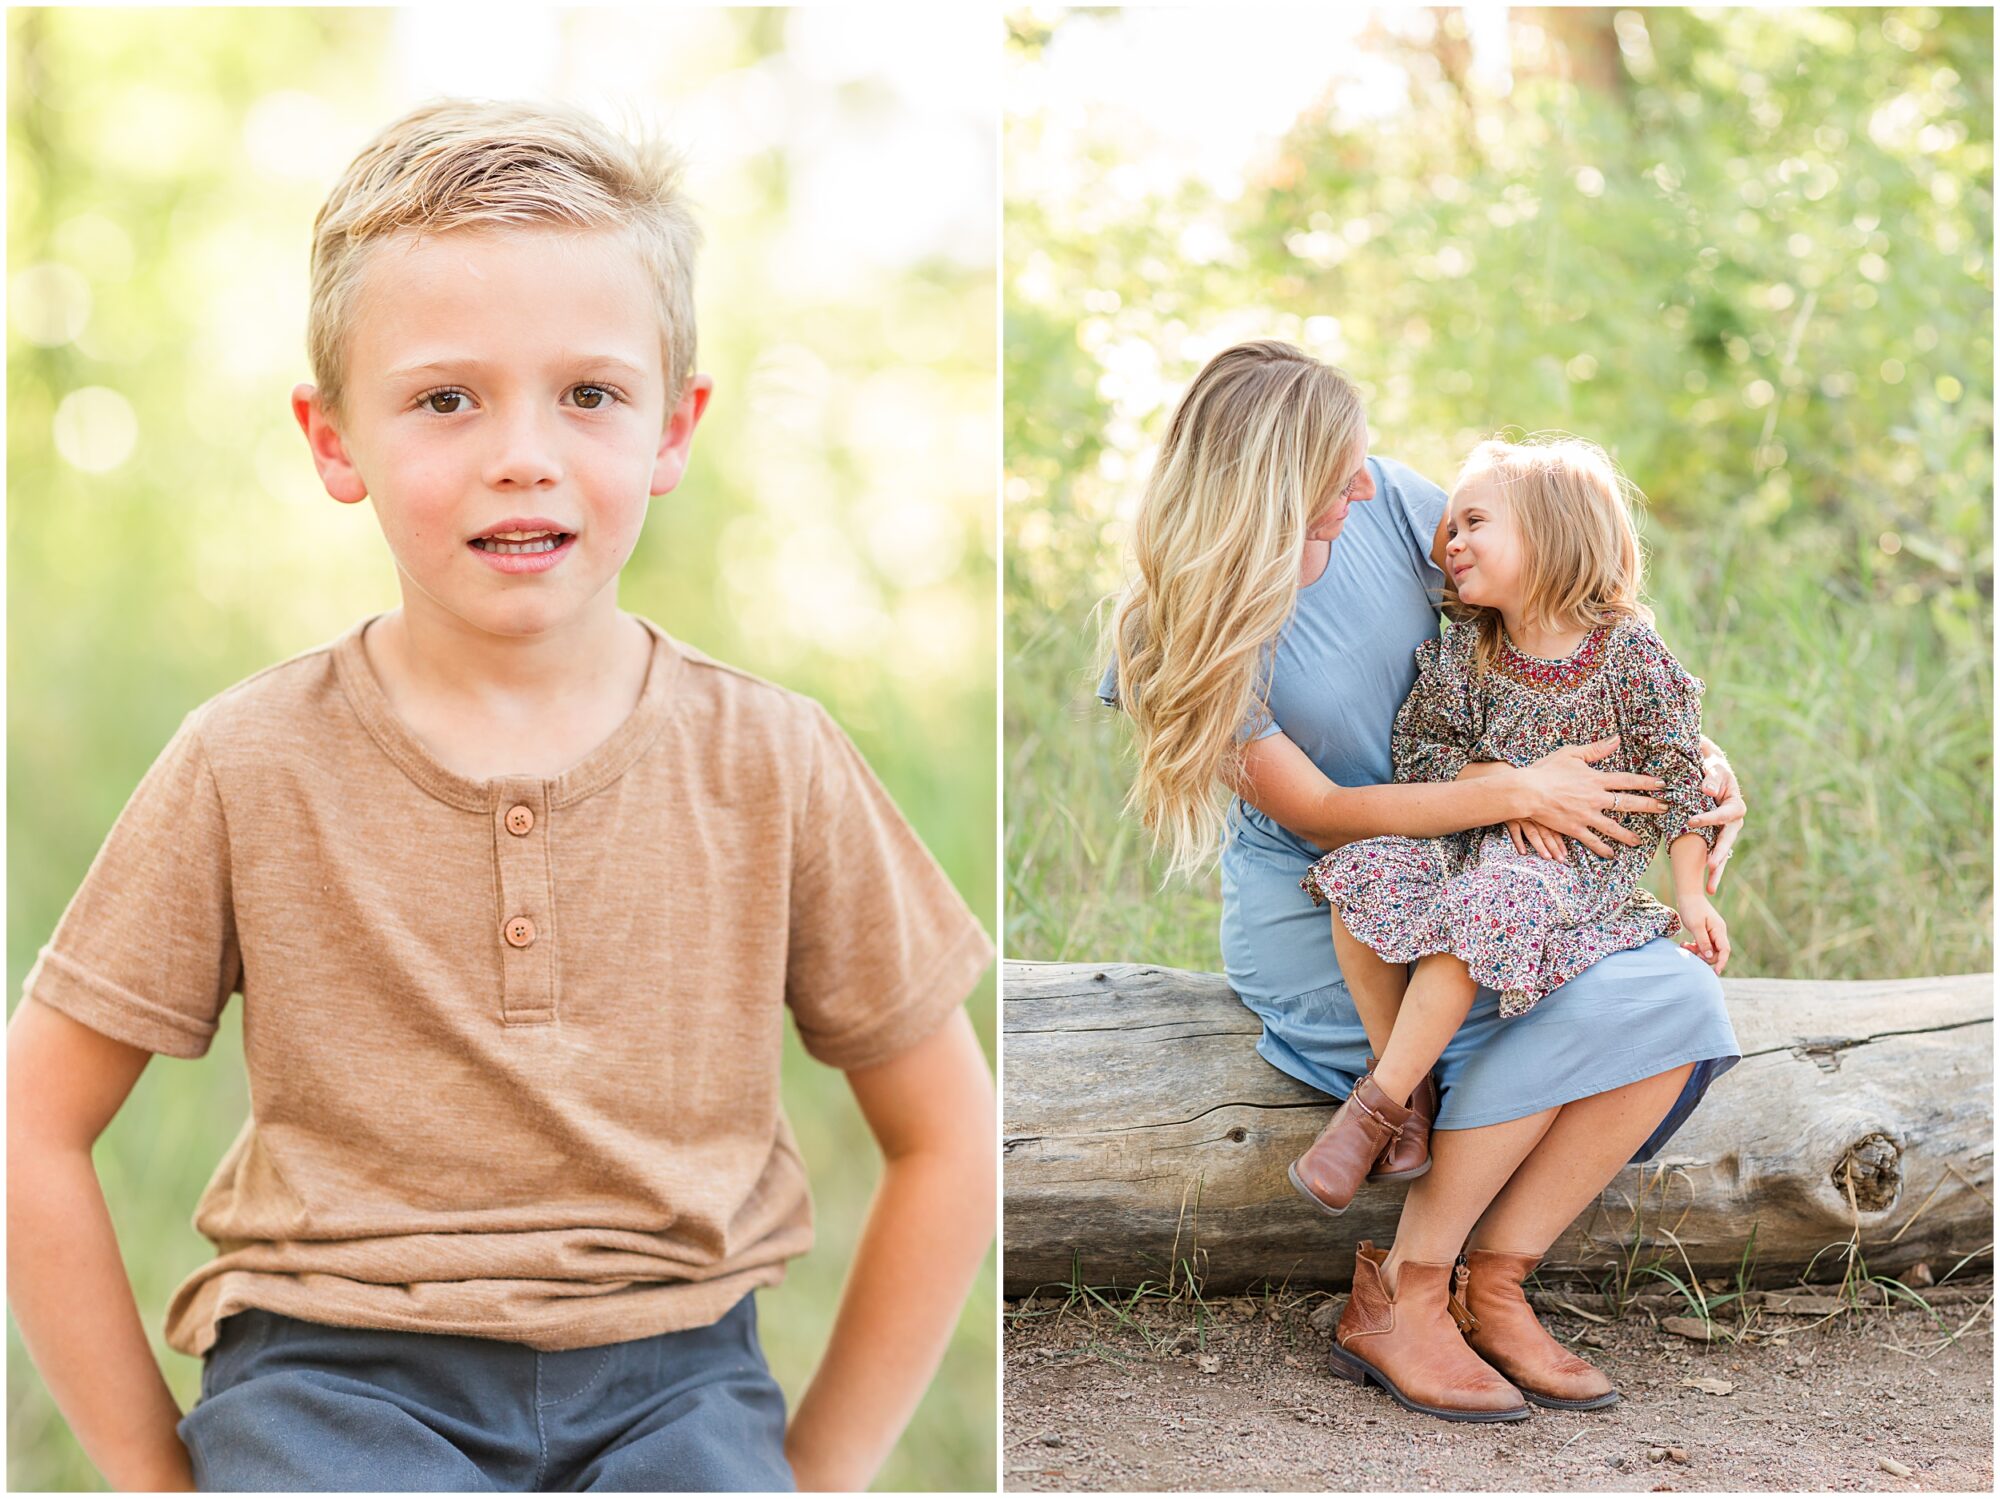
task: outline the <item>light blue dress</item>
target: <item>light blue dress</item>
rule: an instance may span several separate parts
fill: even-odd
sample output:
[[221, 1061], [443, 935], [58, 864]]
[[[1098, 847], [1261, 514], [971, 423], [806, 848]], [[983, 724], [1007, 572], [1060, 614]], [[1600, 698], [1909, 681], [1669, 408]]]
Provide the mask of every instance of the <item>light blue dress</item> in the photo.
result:
[[[1368, 459], [1377, 497], [1351, 507], [1322, 575], [1300, 591], [1294, 614], [1275, 644], [1266, 720], [1254, 730], [1258, 737], [1282, 731], [1337, 785], [1388, 784], [1392, 720], [1416, 678], [1415, 650], [1437, 634], [1444, 577], [1428, 555], [1447, 499], [1437, 486], [1394, 460]], [[1691, 1063], [1696, 1064], [1676, 1103], [1632, 1161], [1648, 1161], [1689, 1116], [1712, 1081], [1741, 1058], [1717, 978], [1706, 964], [1666, 938], [1603, 958], [1519, 1017], [1500, 1018], [1498, 992], [1481, 987], [1469, 1016], [1439, 1059], [1439, 1129], [1471, 1128], [1505, 1122]], [[1239, 801], [1222, 858], [1221, 944], [1227, 976], [1239, 997], [1264, 1022], [1258, 1050], [1273, 1065], [1329, 1095], [1345, 1097], [1359, 1077], [1371, 1049], [1334, 955], [1328, 914], [1300, 888], [1300, 880], [1322, 852]], [[1115, 703], [1115, 681], [1108, 671], [1099, 695]]]

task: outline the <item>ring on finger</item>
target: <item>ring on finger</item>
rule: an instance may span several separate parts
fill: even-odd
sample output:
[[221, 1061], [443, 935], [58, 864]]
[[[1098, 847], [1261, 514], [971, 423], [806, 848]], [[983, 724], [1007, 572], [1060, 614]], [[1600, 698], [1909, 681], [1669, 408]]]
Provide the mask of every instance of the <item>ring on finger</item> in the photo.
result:
[[1614, 799], [1611, 805], [1610, 811], [1614, 813], [1618, 812], [1622, 803], [1622, 792], [1614, 793]]

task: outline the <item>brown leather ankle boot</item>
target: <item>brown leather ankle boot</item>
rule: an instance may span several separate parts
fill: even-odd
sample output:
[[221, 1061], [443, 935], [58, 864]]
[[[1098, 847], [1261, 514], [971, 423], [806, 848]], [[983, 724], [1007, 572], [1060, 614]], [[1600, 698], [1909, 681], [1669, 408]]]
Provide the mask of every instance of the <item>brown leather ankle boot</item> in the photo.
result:
[[1603, 1408], [1620, 1399], [1608, 1378], [1594, 1366], [1566, 1348], [1545, 1330], [1525, 1298], [1523, 1283], [1543, 1256], [1474, 1248], [1459, 1258], [1468, 1270], [1463, 1301], [1472, 1321], [1465, 1340], [1482, 1358], [1505, 1374], [1529, 1400], [1546, 1407], [1581, 1410]]
[[[1414, 1180], [1430, 1170], [1429, 1142], [1431, 1129], [1439, 1106], [1438, 1090], [1434, 1074], [1427, 1074], [1412, 1095], [1409, 1104], [1410, 1116], [1396, 1137], [1391, 1141], [1366, 1178], [1370, 1182], [1393, 1182]], [[1368, 1066], [1372, 1070], [1374, 1060], [1371, 1056]]]
[[1530, 1413], [1518, 1390], [1469, 1348], [1448, 1305], [1454, 1266], [1441, 1263], [1405, 1261], [1399, 1267], [1395, 1295], [1389, 1295], [1380, 1270], [1387, 1253], [1364, 1240], [1357, 1248], [1353, 1290], [1339, 1320], [1329, 1359], [1333, 1374], [1363, 1384], [1376, 1383], [1407, 1409], [1454, 1421], [1485, 1422], [1525, 1419]]
[[1366, 1072], [1307, 1151], [1287, 1168], [1293, 1187], [1328, 1214], [1343, 1214], [1379, 1155], [1399, 1134], [1412, 1111], [1393, 1102], [1374, 1082]]

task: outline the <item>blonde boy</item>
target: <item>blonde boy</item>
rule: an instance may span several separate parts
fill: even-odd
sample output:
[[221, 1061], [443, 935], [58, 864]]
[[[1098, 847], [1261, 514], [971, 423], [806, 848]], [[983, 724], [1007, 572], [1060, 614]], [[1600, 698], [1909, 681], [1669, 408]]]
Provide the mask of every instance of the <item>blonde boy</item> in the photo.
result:
[[[415, 110], [365, 148], [315, 222], [309, 345], [315, 377], [292, 401], [325, 489], [344, 504], [371, 498], [398, 571], [403, 605], [247, 679], [191, 712], [134, 794], [30, 975], [9, 1036], [9, 1293], [27, 1346], [88, 1455], [118, 1488], [846, 1489], [867, 1485], [918, 1402], [992, 1232], [994, 1144], [991, 1079], [960, 1001], [992, 957], [987, 938], [842, 734], [816, 704], [707, 659], [617, 606], [617, 583], [653, 497], [676, 488], [712, 387], [696, 370], [691, 275], [697, 236], [670, 159], [563, 107], [447, 101]], [[172, 1298], [168, 1342], [205, 1359], [202, 1398], [184, 1418], [150, 1355], [89, 1153], [151, 1055], [201, 1056], [231, 993], [241, 992], [253, 1114], [202, 1198], [195, 1220], [219, 1250]], [[777, 1095], [785, 1010], [814, 1056], [843, 1070], [888, 1160], [824, 1359], [789, 1424], [756, 1342], [754, 1299], [812, 1239], [806, 1179]]]

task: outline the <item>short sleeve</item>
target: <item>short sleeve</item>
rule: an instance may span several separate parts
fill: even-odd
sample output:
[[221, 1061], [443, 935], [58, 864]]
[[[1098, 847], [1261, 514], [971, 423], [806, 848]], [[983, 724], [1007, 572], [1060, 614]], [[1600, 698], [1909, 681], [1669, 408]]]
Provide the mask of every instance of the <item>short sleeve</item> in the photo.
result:
[[1412, 564], [1435, 605], [1441, 603], [1446, 578], [1431, 555], [1440, 523], [1444, 516], [1448, 499], [1446, 491], [1404, 464], [1389, 459], [1377, 459], [1380, 499], [1385, 500], [1394, 517], [1398, 533], [1408, 547]]
[[197, 727], [199, 711], [189, 715], [132, 793], [23, 984], [25, 994], [112, 1038], [157, 1053], [189, 1059], [206, 1054], [226, 1000], [240, 987], [242, 970], [233, 907], [229, 840], [221, 796]]
[[846, 734], [815, 704], [810, 784], [791, 877], [786, 997], [808, 1054], [829, 1065], [850, 1071], [880, 1063], [933, 1033], [964, 1000], [994, 956], [993, 944], [947, 876], [914, 833]]
[[1115, 658], [1106, 663], [1096, 690], [1096, 696], [1103, 706], [1116, 710], [1122, 707], [1118, 687], [1117, 662]]
[[1426, 640], [1415, 653], [1419, 675], [1394, 720], [1391, 745], [1394, 776], [1399, 783], [1454, 781], [1467, 765], [1481, 725], [1461, 640], [1463, 627], [1455, 627], [1441, 639]]
[[1666, 786], [1655, 794], [1669, 808], [1656, 819], [1664, 848], [1685, 833], [1694, 832], [1712, 849], [1718, 830], [1714, 827], [1689, 828], [1688, 819], [1713, 809], [1713, 803], [1701, 787], [1705, 773], [1700, 754], [1702, 682], [1684, 669], [1653, 630], [1633, 624], [1618, 660], [1621, 734], [1627, 757], [1637, 771], [1659, 777]]

